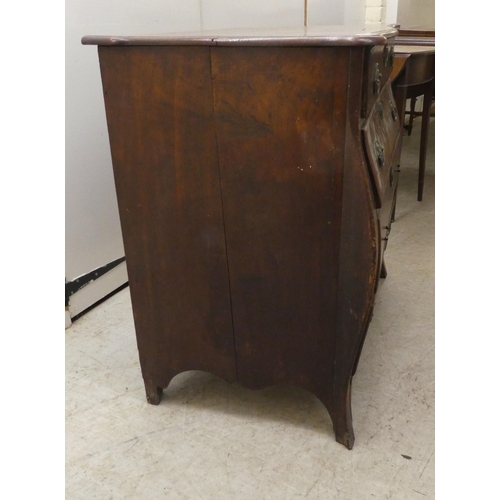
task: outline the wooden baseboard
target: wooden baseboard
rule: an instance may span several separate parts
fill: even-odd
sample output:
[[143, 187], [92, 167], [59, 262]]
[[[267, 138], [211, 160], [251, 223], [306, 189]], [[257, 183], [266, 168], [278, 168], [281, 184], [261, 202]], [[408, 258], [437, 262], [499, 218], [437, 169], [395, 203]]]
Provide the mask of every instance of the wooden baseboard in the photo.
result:
[[69, 304], [67, 308], [70, 319], [80, 314], [100, 300], [108, 295], [129, 281], [125, 261], [118, 265], [74, 293], [69, 298]]

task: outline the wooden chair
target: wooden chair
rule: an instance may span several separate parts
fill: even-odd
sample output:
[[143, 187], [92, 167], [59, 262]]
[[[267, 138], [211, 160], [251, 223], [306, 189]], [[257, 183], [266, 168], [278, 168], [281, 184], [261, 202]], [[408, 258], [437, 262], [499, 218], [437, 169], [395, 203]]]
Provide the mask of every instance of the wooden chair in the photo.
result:
[[[417, 96], [411, 98], [410, 107], [410, 111], [406, 111], [405, 115], [409, 115], [409, 122], [404, 127], [407, 131], [409, 137], [412, 131], [413, 125], [413, 121], [415, 117], [423, 116], [423, 112], [415, 111]], [[432, 110], [432, 104], [435, 100], [435, 95], [433, 90], [431, 108]], [[430, 117], [435, 117], [434, 113], [431, 111]]]

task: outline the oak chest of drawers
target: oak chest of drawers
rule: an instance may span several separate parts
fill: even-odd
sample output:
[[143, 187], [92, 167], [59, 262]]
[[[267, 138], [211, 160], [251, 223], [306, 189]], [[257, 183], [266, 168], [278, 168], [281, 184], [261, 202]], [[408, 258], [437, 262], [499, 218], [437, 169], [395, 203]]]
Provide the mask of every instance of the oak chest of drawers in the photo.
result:
[[308, 389], [322, 401], [332, 418], [337, 441], [351, 449], [354, 441], [349, 390], [372, 313], [378, 278], [385, 273], [383, 254], [390, 230], [397, 183], [397, 162], [400, 146], [400, 125], [389, 81], [396, 31], [388, 27], [376, 32], [346, 28], [317, 28], [270, 31], [204, 33], [150, 37], [85, 37], [82, 43], [98, 45], [111, 150], [141, 367], [149, 403], [159, 404], [162, 392], [176, 374], [186, 370], [204, 370], [252, 389], [285, 383]]

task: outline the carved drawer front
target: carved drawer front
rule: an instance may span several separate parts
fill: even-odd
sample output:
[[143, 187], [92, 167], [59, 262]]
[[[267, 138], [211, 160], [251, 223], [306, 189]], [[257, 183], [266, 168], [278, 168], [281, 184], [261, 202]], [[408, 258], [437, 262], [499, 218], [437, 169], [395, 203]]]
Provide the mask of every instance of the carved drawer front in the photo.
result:
[[390, 167], [389, 182], [385, 191], [383, 200], [382, 201], [382, 205], [379, 212], [379, 219], [381, 232], [382, 252], [385, 251], [391, 230], [393, 209], [396, 201], [396, 192], [399, 174], [399, 167], [395, 165]]
[[382, 90], [389, 79], [394, 63], [394, 41], [392, 40], [387, 45], [381, 46], [376, 46], [371, 49], [368, 58], [366, 73], [367, 77], [364, 92], [364, 116], [369, 114], [374, 102], [380, 97]]
[[391, 175], [394, 176], [394, 170], [397, 166], [398, 148], [400, 137], [400, 124], [397, 110], [389, 81], [383, 89], [379, 98], [375, 102], [367, 119], [362, 128], [365, 149], [370, 167], [374, 188], [377, 209], [381, 207], [385, 192], [391, 181]]

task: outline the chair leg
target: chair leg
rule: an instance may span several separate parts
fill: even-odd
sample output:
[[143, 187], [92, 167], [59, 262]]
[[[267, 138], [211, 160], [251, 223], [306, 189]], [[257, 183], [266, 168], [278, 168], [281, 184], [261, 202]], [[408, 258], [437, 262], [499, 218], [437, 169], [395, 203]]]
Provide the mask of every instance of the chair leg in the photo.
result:
[[417, 99], [416, 97], [412, 97], [411, 99], [410, 110], [410, 115], [408, 127], [408, 136], [410, 136], [412, 131], [414, 116], [415, 112], [416, 100]]
[[424, 98], [422, 116], [422, 121], [420, 145], [419, 167], [418, 186], [418, 201], [422, 201], [423, 193], [426, 161], [428, 137], [428, 128], [429, 124], [432, 99], [433, 82], [429, 82], [426, 87], [424, 94]]

